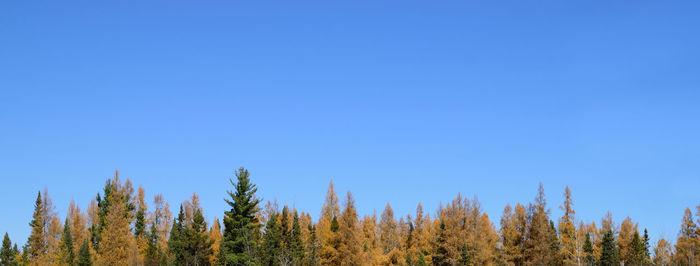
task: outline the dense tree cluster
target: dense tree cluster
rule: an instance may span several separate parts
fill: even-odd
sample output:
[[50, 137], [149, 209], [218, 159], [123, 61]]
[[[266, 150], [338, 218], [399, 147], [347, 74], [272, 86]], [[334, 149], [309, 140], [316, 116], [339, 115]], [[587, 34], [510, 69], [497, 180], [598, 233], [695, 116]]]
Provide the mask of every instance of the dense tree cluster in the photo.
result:
[[355, 200], [349, 190], [341, 203], [331, 181], [318, 221], [313, 221], [310, 214], [269, 201], [263, 206], [247, 170], [241, 167], [230, 181], [233, 188], [225, 199], [230, 209], [225, 212], [221, 221], [215, 218], [210, 225], [206, 222], [197, 195], [179, 205], [177, 215], [173, 218], [169, 205], [160, 194], [156, 195], [150, 210], [145, 199], [145, 190], [140, 187], [135, 191], [129, 179], [122, 183], [117, 172], [106, 183], [101, 195], [99, 192], [84, 213], [71, 201], [65, 220], [61, 223], [46, 190], [37, 194], [30, 226], [31, 234], [21, 250], [5, 233], [0, 252], [0, 265], [308, 265], [700, 265], [700, 206], [693, 212], [687, 208], [681, 221], [681, 229], [674, 246], [662, 237], [652, 249], [646, 228], [642, 232], [629, 216], [617, 225], [609, 212], [600, 220], [600, 228], [595, 222], [585, 223], [577, 219], [571, 191], [567, 186], [564, 190], [564, 202], [559, 206], [564, 216], [554, 219], [550, 214], [542, 183], [532, 203], [505, 206], [497, 229], [476, 198], [470, 199], [459, 195], [432, 215], [425, 213], [419, 203], [415, 215], [397, 216], [389, 203], [378, 218], [376, 214], [360, 217], [355, 207]]

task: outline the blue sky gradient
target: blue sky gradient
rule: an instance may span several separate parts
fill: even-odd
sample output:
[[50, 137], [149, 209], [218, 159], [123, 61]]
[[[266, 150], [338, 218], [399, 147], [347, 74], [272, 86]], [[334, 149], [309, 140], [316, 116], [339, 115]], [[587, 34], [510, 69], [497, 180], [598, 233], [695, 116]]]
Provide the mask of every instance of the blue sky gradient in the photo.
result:
[[554, 219], [559, 218], [564, 186], [571, 186], [578, 220], [598, 221], [609, 209], [618, 223], [629, 215], [653, 236], [675, 239], [684, 209], [700, 204], [700, 35], [699, 2], [655, 1], [380, 1], [326, 2], [134, 1], [105, 2], [85, 1], [52, 2], [3, 1], [0, 5], [0, 163], [2, 231], [8, 231], [13, 241], [26, 242], [36, 192], [47, 186], [62, 219], [72, 197], [84, 209], [116, 168], [137, 185], [144, 185], [150, 201], [154, 193], [162, 193], [174, 208], [194, 191], [199, 194], [208, 219], [223, 216], [228, 179], [240, 165], [248, 168], [264, 199], [292, 205], [317, 217], [331, 177], [341, 195], [353, 191], [360, 214], [380, 213], [388, 201], [398, 215], [413, 214], [419, 201], [430, 213], [460, 192], [468, 198], [476, 194], [493, 222], [497, 224], [504, 205], [531, 202], [541, 181]]

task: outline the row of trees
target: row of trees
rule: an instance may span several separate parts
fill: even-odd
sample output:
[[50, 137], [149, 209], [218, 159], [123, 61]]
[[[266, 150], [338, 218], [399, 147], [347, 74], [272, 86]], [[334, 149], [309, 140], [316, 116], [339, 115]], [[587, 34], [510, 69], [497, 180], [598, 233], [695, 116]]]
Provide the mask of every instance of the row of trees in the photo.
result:
[[12, 244], [6, 232], [0, 252], [0, 265], [622, 265], [700, 265], [700, 205], [695, 215], [686, 208], [675, 246], [660, 238], [652, 249], [646, 229], [640, 232], [638, 224], [628, 217], [619, 224], [614, 222], [610, 213], [601, 219], [600, 224], [577, 222], [570, 188], [565, 188], [564, 201], [561, 205], [564, 215], [555, 220], [551, 217], [542, 185], [532, 203], [507, 205], [502, 213], [498, 229], [482, 209], [478, 200], [465, 198], [460, 195], [431, 215], [424, 212], [419, 203], [415, 214], [397, 217], [388, 203], [381, 215], [358, 215], [352, 194], [348, 191], [341, 203], [331, 181], [318, 221], [313, 221], [309, 214], [269, 201], [263, 207], [247, 170], [240, 167], [226, 201], [231, 208], [223, 214], [223, 227], [216, 217], [210, 225], [206, 222], [196, 194], [181, 204], [176, 217], [172, 217], [169, 205], [160, 194], [154, 197], [152, 208], [148, 208], [143, 187], [136, 190], [128, 179], [122, 183], [117, 172], [106, 183], [102, 193], [98, 193], [85, 212], [71, 202], [64, 223], [59, 219], [47, 191], [37, 194], [29, 239], [21, 249]]

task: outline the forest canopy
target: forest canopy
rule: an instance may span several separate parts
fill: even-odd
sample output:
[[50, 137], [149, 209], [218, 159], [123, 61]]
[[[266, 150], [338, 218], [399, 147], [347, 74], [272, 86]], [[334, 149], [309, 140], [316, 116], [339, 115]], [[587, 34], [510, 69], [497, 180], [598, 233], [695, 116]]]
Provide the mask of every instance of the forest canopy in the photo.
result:
[[353, 195], [350, 191], [339, 197], [331, 180], [318, 219], [314, 221], [309, 213], [275, 202], [264, 202], [256, 195], [257, 189], [248, 170], [242, 167], [235, 172], [224, 198], [230, 209], [221, 214], [222, 218], [207, 222], [197, 194], [193, 193], [190, 199], [172, 206], [157, 193], [151, 201], [146, 200], [144, 187], [135, 188], [129, 179], [122, 181], [117, 170], [84, 211], [72, 201], [63, 220], [57, 214], [47, 190], [38, 192], [28, 229], [31, 233], [24, 246], [20, 247], [5, 233], [0, 254], [0, 265], [622, 265], [700, 265], [700, 204], [693, 210], [686, 208], [674, 246], [664, 237], [651, 244], [646, 229], [628, 217], [617, 225], [609, 212], [597, 222], [584, 223], [577, 218], [571, 191], [568, 186], [563, 190], [564, 201], [558, 206], [563, 212], [562, 217], [552, 217], [541, 182], [532, 202], [506, 205], [499, 218], [493, 219], [483, 211], [479, 201], [459, 195], [433, 213], [426, 213], [419, 202], [414, 214], [396, 215], [388, 202], [380, 215], [362, 215], [357, 212]]

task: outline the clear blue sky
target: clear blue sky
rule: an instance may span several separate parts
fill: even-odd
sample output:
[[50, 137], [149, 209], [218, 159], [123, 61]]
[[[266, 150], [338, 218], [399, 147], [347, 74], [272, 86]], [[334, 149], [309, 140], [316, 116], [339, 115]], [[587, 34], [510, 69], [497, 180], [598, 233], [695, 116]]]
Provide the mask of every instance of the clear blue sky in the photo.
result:
[[8, 231], [13, 240], [25, 243], [37, 190], [47, 186], [62, 219], [72, 197], [84, 209], [116, 169], [152, 194], [161, 192], [174, 207], [194, 192], [199, 193], [208, 218], [222, 217], [228, 180], [240, 165], [249, 168], [261, 196], [318, 215], [331, 177], [341, 195], [351, 189], [361, 214], [380, 213], [388, 201], [400, 215], [413, 214], [419, 201], [431, 212], [457, 195], [477, 196], [496, 225], [506, 203], [531, 202], [541, 180], [555, 220], [565, 184], [571, 187], [578, 219], [598, 221], [609, 209], [617, 222], [629, 215], [656, 238], [676, 236], [684, 208], [700, 204], [700, 30], [698, 1], [512, 1], [440, 1], [262, 2], [252, 5], [236, 1], [67, 1], [1, 1], [0, 8], [0, 128], [1, 231]]

